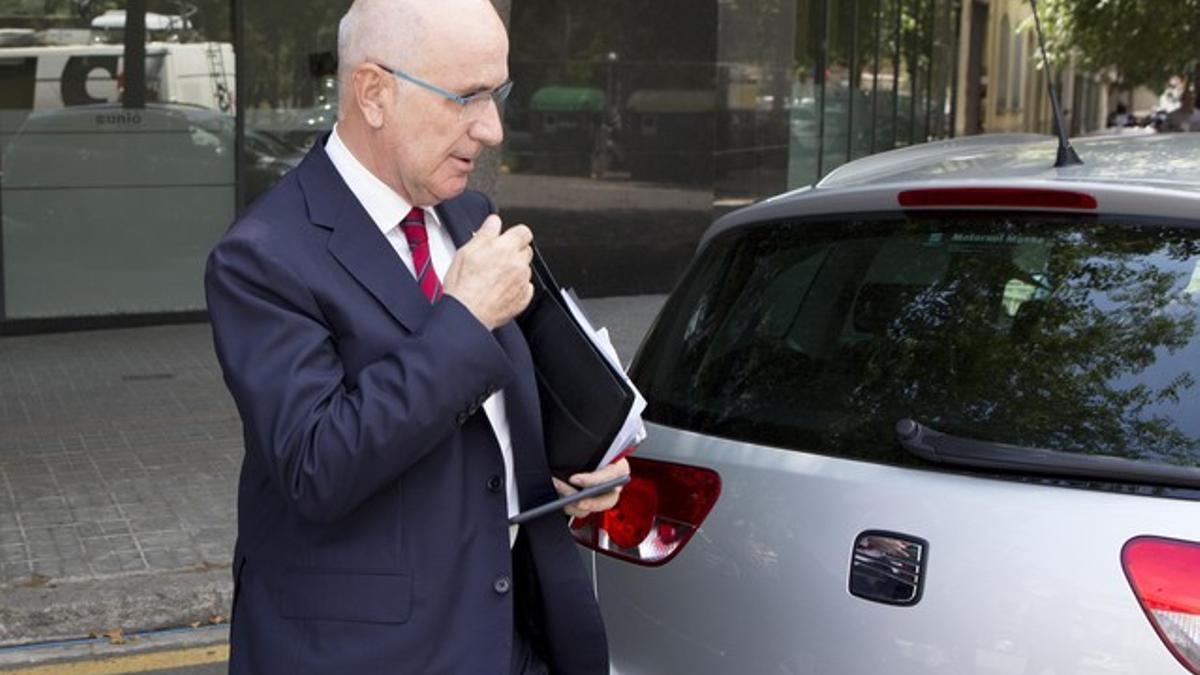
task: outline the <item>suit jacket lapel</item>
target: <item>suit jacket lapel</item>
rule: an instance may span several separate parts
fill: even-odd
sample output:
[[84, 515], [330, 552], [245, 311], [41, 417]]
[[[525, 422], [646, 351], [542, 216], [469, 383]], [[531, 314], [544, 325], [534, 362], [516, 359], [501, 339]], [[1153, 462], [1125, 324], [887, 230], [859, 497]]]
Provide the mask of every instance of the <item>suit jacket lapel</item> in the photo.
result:
[[328, 134], [318, 140], [298, 170], [298, 177], [306, 198], [310, 217], [315, 224], [332, 229], [327, 249], [344, 268], [362, 285], [407, 329], [414, 330], [422, 324], [430, 309], [430, 304], [411, 275], [397, 257], [391, 245], [350, 190], [323, 150]]
[[443, 226], [447, 229], [457, 249], [465, 245], [471, 238], [483, 221], [472, 222], [471, 214], [467, 212], [460, 200], [455, 199], [437, 205], [435, 209]]
[[[323, 149], [327, 135], [318, 140], [297, 171], [313, 223], [332, 230], [328, 246], [331, 255], [407, 329], [416, 330], [424, 321], [432, 308], [414, 279], [397, 258], [390, 244], [337, 172]], [[548, 477], [549, 471], [545, 453], [534, 368], [527, 344], [516, 323], [510, 322], [493, 333], [510, 359], [517, 377], [505, 390], [515, 468], [522, 509], [548, 501], [556, 496]], [[440, 219], [457, 248], [465, 245], [484, 218], [474, 218], [461, 199], [454, 199], [435, 207]]]

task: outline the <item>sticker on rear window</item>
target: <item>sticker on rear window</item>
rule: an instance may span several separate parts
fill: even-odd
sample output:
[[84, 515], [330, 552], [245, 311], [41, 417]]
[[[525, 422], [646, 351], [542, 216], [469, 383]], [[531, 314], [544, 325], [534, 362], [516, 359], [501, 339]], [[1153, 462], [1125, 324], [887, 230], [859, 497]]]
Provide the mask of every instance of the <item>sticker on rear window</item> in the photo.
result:
[[1198, 261], [1194, 267], [1190, 281], [1184, 292], [1189, 295], [1195, 295], [1200, 292], [1200, 261]]

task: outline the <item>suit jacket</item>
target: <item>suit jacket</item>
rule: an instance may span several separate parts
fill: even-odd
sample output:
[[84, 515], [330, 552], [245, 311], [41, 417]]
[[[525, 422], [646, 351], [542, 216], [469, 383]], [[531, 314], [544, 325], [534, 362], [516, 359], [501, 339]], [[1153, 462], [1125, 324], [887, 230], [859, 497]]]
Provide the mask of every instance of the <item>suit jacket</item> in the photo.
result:
[[[481, 405], [494, 391], [505, 391], [522, 509], [555, 498], [545, 455], [536, 387], [528, 347], [515, 323], [490, 332], [450, 295], [432, 305], [330, 162], [322, 139], [299, 165], [233, 225], [208, 257], [206, 289], [218, 359], [243, 421], [246, 452], [240, 477], [230, 672], [262, 674], [509, 673], [515, 606], [556, 673], [608, 673], [607, 644], [591, 585], [562, 517], [549, 517], [524, 525], [515, 551], [510, 551], [501, 454]], [[493, 208], [486, 196], [469, 191], [436, 207], [455, 242], [461, 246]]]

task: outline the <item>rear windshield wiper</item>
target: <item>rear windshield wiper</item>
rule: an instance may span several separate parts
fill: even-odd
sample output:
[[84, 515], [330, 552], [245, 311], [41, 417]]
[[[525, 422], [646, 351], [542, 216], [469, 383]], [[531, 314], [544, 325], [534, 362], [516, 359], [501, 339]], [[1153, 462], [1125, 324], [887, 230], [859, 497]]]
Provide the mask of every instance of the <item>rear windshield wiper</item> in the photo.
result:
[[895, 432], [898, 443], [908, 452], [933, 463], [967, 467], [1021, 472], [1060, 477], [1087, 478], [1121, 482], [1134, 482], [1176, 487], [1200, 488], [1200, 469], [1188, 467], [1146, 462], [1110, 456], [1080, 454], [1026, 447], [960, 437], [940, 432], [909, 418], [904, 418], [896, 423]]

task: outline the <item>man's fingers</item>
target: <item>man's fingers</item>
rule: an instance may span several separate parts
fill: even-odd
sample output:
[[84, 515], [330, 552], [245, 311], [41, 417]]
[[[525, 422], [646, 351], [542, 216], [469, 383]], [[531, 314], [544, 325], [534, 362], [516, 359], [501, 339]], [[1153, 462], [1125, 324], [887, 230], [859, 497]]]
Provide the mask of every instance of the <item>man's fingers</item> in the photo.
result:
[[571, 486], [567, 483], [555, 477], [552, 477], [552, 481], [555, 488], [560, 497], [568, 496], [578, 491], [578, 490]]
[[[620, 494], [623, 486], [619, 486], [602, 494], [582, 499], [567, 505], [563, 510], [571, 517], [584, 517], [592, 513], [604, 511], [611, 509], [618, 503]], [[554, 486], [560, 496], [568, 496], [579, 491], [575, 487], [557, 478], [552, 478]]]
[[473, 236], [478, 237], [494, 238], [500, 235], [502, 222], [499, 216], [495, 214], [490, 214], [483, 222]]
[[522, 308], [527, 307], [531, 302], [534, 296], [535, 292], [533, 284], [527, 282], [524, 287], [524, 292], [520, 304]]
[[533, 235], [531, 230], [524, 224], [518, 224], [505, 231], [502, 236], [513, 239], [520, 247], [529, 246], [533, 240]]
[[592, 472], [575, 474], [569, 478], [569, 482], [573, 485], [581, 488], [599, 484], [613, 480], [630, 473], [628, 461], [624, 458], [618, 461]]
[[495, 240], [497, 244], [503, 247], [506, 251], [510, 251], [524, 257], [532, 258], [532, 233], [524, 225], [519, 225], [505, 231]]
[[[595, 471], [572, 475], [569, 479], [569, 485], [555, 479], [555, 485], [561, 495], [573, 494], [575, 488], [583, 488], [604, 483], [629, 474], [630, 470], [627, 459], [623, 458], [618, 461]], [[580, 500], [569, 506], [565, 509], [569, 515], [579, 517], [613, 508], [618, 502], [622, 487], [619, 486], [602, 494]], [[571, 489], [571, 492], [564, 492], [563, 489]]]
[[566, 510], [569, 515], [580, 517], [585, 516], [591, 513], [599, 512], [608, 510], [612, 508], [618, 503], [619, 499], [620, 488], [619, 487], [604, 494], [580, 500], [566, 507]]
[[615, 506], [619, 500], [620, 489], [619, 487], [604, 494], [578, 501], [581, 509], [591, 512], [608, 510]]

